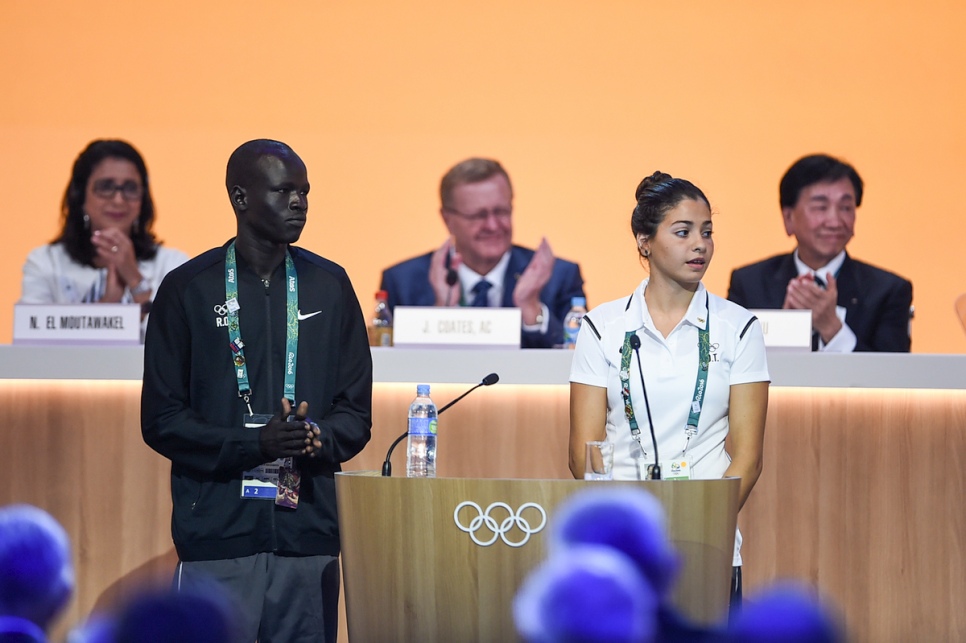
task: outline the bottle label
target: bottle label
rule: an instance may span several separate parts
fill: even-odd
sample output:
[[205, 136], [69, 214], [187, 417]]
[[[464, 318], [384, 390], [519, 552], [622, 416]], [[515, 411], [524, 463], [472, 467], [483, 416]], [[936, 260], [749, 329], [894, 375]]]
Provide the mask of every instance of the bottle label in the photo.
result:
[[369, 342], [370, 346], [380, 346], [387, 347], [392, 345], [392, 328], [384, 326], [370, 326], [368, 329]]
[[576, 343], [581, 324], [579, 319], [575, 323], [571, 320], [566, 323], [564, 330], [564, 343], [569, 347], [573, 347]]
[[436, 435], [437, 431], [437, 418], [428, 418], [418, 417], [416, 418], [409, 418], [408, 433], [416, 435]]

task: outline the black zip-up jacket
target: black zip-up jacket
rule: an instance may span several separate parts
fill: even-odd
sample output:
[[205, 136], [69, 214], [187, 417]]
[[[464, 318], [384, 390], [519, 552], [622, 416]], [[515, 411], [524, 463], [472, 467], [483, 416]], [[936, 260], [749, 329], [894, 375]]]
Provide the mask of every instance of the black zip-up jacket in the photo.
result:
[[[299, 330], [296, 375], [296, 403], [308, 401], [308, 415], [321, 429], [322, 450], [315, 458], [296, 458], [302, 475], [299, 504], [295, 510], [277, 506], [270, 500], [241, 499], [241, 473], [267, 461], [259, 449], [259, 430], [242, 426], [247, 404], [239, 396], [229, 339], [225, 303], [225, 245], [200, 255], [167, 275], [156, 294], [146, 333], [141, 411], [142, 431], [145, 442], [172, 462], [171, 481], [173, 503], [172, 536], [181, 561], [237, 558], [267, 551], [285, 555], [338, 555], [339, 544], [334, 473], [365, 446], [371, 435], [372, 364], [364, 318], [348, 277], [342, 267], [302, 249], [290, 247], [298, 277]], [[255, 414], [274, 414], [279, 410], [284, 378], [286, 329], [285, 264], [278, 266], [268, 286], [238, 257], [239, 320], [251, 389], [251, 406]]]

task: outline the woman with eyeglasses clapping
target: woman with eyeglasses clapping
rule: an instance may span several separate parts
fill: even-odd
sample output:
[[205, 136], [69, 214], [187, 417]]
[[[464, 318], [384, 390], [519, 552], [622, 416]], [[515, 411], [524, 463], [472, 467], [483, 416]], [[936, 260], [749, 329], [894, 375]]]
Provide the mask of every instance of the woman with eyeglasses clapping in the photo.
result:
[[69, 303], [137, 303], [142, 305], [142, 317], [146, 316], [155, 291], [166, 274], [189, 258], [182, 251], [162, 247], [152, 231], [155, 214], [145, 163], [136, 149], [122, 140], [95, 140], [84, 149], [75, 161], [62, 204], [62, 228], [58, 237], [49, 244], [32, 250], [25, 261], [20, 304]]

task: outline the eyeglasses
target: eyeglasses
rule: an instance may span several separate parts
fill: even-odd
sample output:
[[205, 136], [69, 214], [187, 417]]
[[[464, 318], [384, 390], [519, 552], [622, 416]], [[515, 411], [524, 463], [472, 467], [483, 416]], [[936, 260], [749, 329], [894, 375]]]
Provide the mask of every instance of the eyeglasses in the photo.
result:
[[112, 179], [99, 179], [92, 184], [92, 192], [97, 196], [104, 199], [112, 199], [117, 192], [120, 192], [124, 200], [131, 202], [139, 200], [143, 195], [143, 187], [137, 182], [129, 180], [117, 185]]
[[497, 207], [490, 209], [485, 209], [473, 214], [462, 213], [450, 207], [446, 207], [445, 210], [462, 218], [468, 222], [474, 224], [482, 223], [488, 219], [491, 215], [501, 222], [506, 222], [512, 217], [512, 208]]

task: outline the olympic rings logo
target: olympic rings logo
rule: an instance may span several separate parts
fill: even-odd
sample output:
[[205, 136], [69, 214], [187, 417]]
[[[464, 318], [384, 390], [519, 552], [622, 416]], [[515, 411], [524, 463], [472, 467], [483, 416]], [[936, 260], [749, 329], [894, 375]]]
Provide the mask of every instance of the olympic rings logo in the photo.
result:
[[[526, 544], [532, 535], [541, 531], [547, 523], [547, 513], [540, 505], [531, 502], [522, 504], [515, 512], [508, 504], [501, 502], [495, 502], [489, 505], [485, 511], [477, 504], [471, 501], [464, 501], [459, 504], [454, 511], [454, 521], [460, 530], [469, 533], [473, 542], [480, 546], [490, 546], [499, 538], [510, 547], [520, 547]], [[471, 507], [475, 509], [477, 514], [470, 521], [469, 525], [464, 525], [460, 519], [460, 511], [465, 507]], [[532, 527], [527, 519], [523, 517], [523, 513], [530, 508], [534, 509], [539, 513], [540, 521], [538, 525]], [[514, 527], [524, 535], [519, 541], [509, 539], [508, 535], [513, 531]], [[477, 532], [482, 530], [490, 532], [490, 537], [484, 540], [477, 536]], [[491, 514], [495, 510], [499, 510], [495, 513], [506, 513], [506, 517], [499, 521]]]
[[227, 305], [221, 304], [215, 304], [213, 309], [216, 314], [220, 316], [224, 316], [228, 315], [229, 311]]

